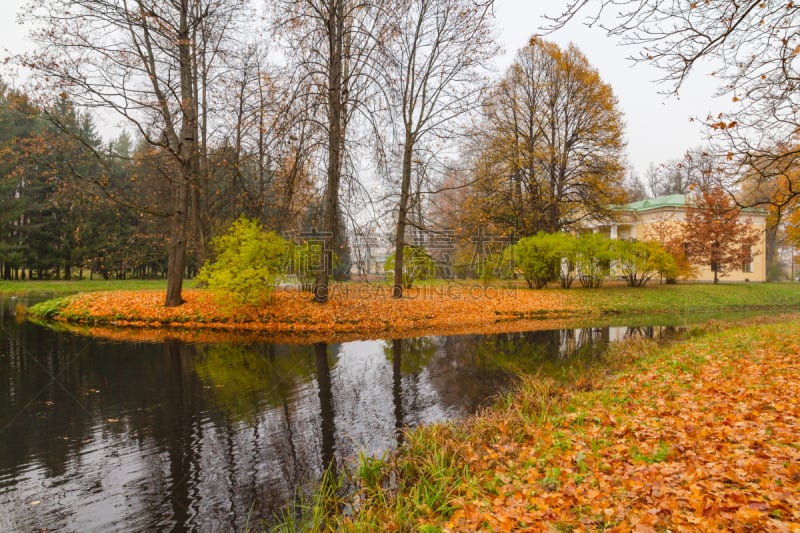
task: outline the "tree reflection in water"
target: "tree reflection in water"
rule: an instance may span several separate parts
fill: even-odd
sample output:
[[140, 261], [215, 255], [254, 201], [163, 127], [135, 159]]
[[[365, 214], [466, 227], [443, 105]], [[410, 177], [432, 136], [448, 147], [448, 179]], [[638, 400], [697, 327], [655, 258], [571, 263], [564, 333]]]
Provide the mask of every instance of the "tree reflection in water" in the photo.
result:
[[161, 344], [112, 342], [78, 336], [16, 321], [12, 302], [1, 301], [0, 310], [0, 531], [46, 528], [52, 530], [234, 530], [269, 519], [301, 488], [318, 479], [326, 468], [354, 461], [360, 451], [378, 456], [402, 443], [404, 428], [466, 416], [506, 390], [519, 372], [554, 373], [602, 361], [599, 355], [608, 342], [630, 334], [659, 335], [657, 327], [631, 331], [595, 328], [576, 330], [525, 332], [486, 336], [475, 335], [311, 345], [264, 344], [183, 344], [172, 339]]

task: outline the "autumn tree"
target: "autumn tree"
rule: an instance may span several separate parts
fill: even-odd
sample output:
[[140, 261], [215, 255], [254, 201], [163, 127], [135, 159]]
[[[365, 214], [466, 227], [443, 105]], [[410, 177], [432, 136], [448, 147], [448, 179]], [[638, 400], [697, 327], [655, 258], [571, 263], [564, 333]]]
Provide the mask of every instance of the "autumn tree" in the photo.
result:
[[[22, 95], [11, 91], [6, 96], [5, 104], [0, 121], [7, 136], [2, 154], [4, 181], [9, 187], [4, 192], [0, 186], [4, 214], [10, 215], [9, 239], [14, 242], [12, 260], [19, 267], [28, 268], [38, 278], [53, 276], [71, 279], [73, 267], [82, 267], [87, 256], [99, 245], [91, 234], [90, 228], [106, 206], [96, 200], [90, 190], [75, 183], [71, 178], [76, 172], [99, 180], [103, 169], [92, 153], [99, 148], [101, 142], [90, 114], [77, 111], [65, 94], [48, 111], [37, 107]], [[69, 135], [42, 117], [58, 115], [60, 127], [69, 130]]]
[[[59, 277], [62, 267], [65, 279], [71, 279], [73, 268], [83, 266], [85, 260], [100, 244], [90, 230], [92, 220], [96, 220], [104, 210], [110, 210], [105, 202], [98, 201], [90, 188], [72, 178], [77, 174], [97, 180], [101, 179], [104, 169], [94, 154], [101, 149], [102, 141], [89, 114], [78, 111], [64, 95], [46, 115], [57, 115], [60, 129], [51, 128], [39, 141], [39, 145], [31, 145], [27, 155], [37, 163], [41, 177], [45, 179], [51, 191], [47, 198], [46, 218], [48, 222], [39, 226], [41, 234], [39, 241], [53, 247], [50, 264], [41, 265], [55, 267], [55, 276]], [[40, 247], [36, 258], [40, 261], [48, 256]]]
[[725, 277], [730, 270], [751, 262], [756, 252], [754, 248], [760, 237], [760, 232], [753, 227], [749, 219], [743, 218], [742, 209], [734, 204], [729, 195], [720, 186], [709, 190], [700, 189], [694, 197], [694, 202], [687, 204], [686, 217], [683, 223], [682, 233], [687, 255], [692, 262], [708, 265], [714, 273], [714, 284], [718, 283], [720, 277]]
[[[720, 80], [718, 94], [727, 96], [733, 105], [729, 112], [707, 116], [707, 121], [717, 140], [716, 149], [729, 164], [727, 180], [735, 185], [747, 172], [756, 171], [759, 179], [768, 182], [798, 165], [800, 146], [794, 141], [800, 128], [800, 104], [796, 98], [797, 53], [800, 42], [800, 6], [790, 1], [776, 2], [749, 0], [742, 2], [663, 2], [659, 0], [571, 0], [561, 14], [554, 13], [552, 29], [560, 28], [580, 13], [586, 14], [585, 24], [599, 24], [611, 35], [621, 36], [623, 42], [640, 50], [634, 59], [662, 68], [664, 80], [677, 92], [687, 77], [701, 65], [711, 65], [714, 76]], [[800, 195], [800, 190], [793, 190], [780, 198], [771, 199], [768, 195], [755, 199], [761, 205], [771, 203], [780, 206]], [[743, 205], [755, 205], [752, 198], [738, 201]], [[790, 146], [786, 152], [775, 148]]]
[[796, 213], [800, 204], [800, 195], [796, 195], [800, 188], [800, 167], [791, 163], [794, 159], [793, 148], [784, 146], [776, 146], [774, 152], [778, 154], [786, 154], [789, 160], [785, 162], [782, 157], [772, 157], [754, 160], [750, 168], [740, 179], [741, 192], [738, 197], [740, 202], [746, 205], [764, 205], [767, 212], [765, 238], [765, 262], [768, 268], [768, 278], [773, 279], [778, 273], [778, 251], [783, 241], [790, 236], [792, 229], [797, 221]]
[[476, 192], [487, 218], [513, 228], [521, 235], [531, 235], [539, 231], [552, 232], [575, 227], [588, 217], [605, 218], [610, 205], [624, 202], [623, 122], [616, 98], [612, 91], [575, 45], [562, 49], [555, 44], [538, 38], [532, 38], [529, 44], [519, 51], [515, 61], [492, 92], [485, 105], [484, 118], [480, 126], [479, 160], [476, 167], [480, 181]]
[[47, 130], [47, 124], [40, 116], [38, 110], [24, 94], [9, 88], [0, 81], [0, 268], [2, 268], [2, 279], [19, 279], [21, 270], [26, 266], [27, 240], [26, 232], [31, 221], [31, 211], [43, 209], [37, 198], [38, 173], [35, 162], [26, 156], [24, 147], [30, 143], [37, 142], [37, 137]]
[[390, 88], [397, 88], [390, 96], [402, 120], [399, 141], [402, 150], [399, 193], [395, 234], [394, 273], [393, 296], [402, 297], [406, 246], [406, 229], [409, 223], [408, 213], [412, 194], [412, 174], [415, 160], [420, 160], [419, 146], [429, 140], [448, 139], [454, 136], [455, 120], [475, 109], [480, 102], [482, 74], [488, 61], [496, 51], [491, 30], [491, 2], [480, 4], [472, 0], [406, 0], [394, 14], [398, 36], [388, 42], [388, 61], [384, 74]]
[[199, 183], [205, 128], [200, 109], [202, 94], [209, 77], [207, 70], [209, 48], [218, 46], [225, 32], [230, 30], [228, 13], [238, 8], [237, 3], [220, 0], [72, 0], [30, 0], [26, 18], [36, 26], [33, 35], [39, 50], [20, 59], [37, 73], [44, 90], [68, 91], [78, 105], [108, 109], [127, 121], [148, 144], [162, 149], [162, 154], [172, 159], [179, 172], [174, 176], [164, 176], [169, 183], [170, 206], [166, 306], [180, 306], [191, 219], [192, 191]]

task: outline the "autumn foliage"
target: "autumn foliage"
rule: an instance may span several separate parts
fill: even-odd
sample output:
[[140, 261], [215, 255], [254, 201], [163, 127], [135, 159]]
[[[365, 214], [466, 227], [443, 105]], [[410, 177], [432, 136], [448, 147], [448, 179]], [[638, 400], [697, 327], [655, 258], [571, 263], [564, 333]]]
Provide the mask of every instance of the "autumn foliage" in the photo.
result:
[[[360, 531], [364, 520], [384, 526], [384, 531], [608, 531], [621, 532], [800, 531], [800, 451], [796, 442], [800, 429], [800, 405], [797, 393], [800, 382], [800, 321], [737, 329], [701, 336], [655, 353], [652, 344], [633, 343], [624, 345], [613, 354], [627, 370], [622, 373], [579, 380], [571, 387], [531, 378], [509, 399], [462, 425], [420, 429], [409, 438], [409, 451], [401, 451], [393, 471], [401, 472], [400, 493], [378, 495], [367, 487], [360, 496], [367, 502], [355, 518], [343, 517], [341, 529]], [[433, 484], [447, 469], [451, 475], [446, 492], [428, 500], [432, 506], [409, 504], [417, 496], [411, 486]], [[418, 455], [421, 440], [438, 459], [434, 467], [426, 466], [434, 461]]]
[[710, 265], [714, 273], [714, 282], [718, 283], [718, 277], [724, 277], [732, 270], [752, 261], [753, 251], [761, 233], [752, 226], [750, 219], [742, 219], [741, 209], [734, 205], [729, 195], [720, 188], [700, 189], [696, 197], [695, 204], [687, 206], [686, 219], [683, 226], [683, 237], [690, 259], [696, 263]]
[[559, 292], [534, 293], [530, 291], [476, 284], [432, 286], [410, 289], [403, 299], [393, 299], [390, 287], [384, 285], [342, 284], [330, 287], [331, 300], [325, 305], [315, 304], [308, 293], [293, 289], [276, 289], [270, 304], [265, 306], [241, 305], [232, 297], [226, 300], [224, 294], [204, 289], [189, 289], [184, 291], [185, 303], [179, 307], [164, 307], [161, 291], [122, 291], [87, 293], [67, 297], [51, 317], [59, 321], [96, 326], [134, 326], [147, 328], [166, 327], [200, 330], [219, 330], [242, 333], [258, 332], [277, 337], [313, 338], [337, 335], [343, 338], [368, 338], [378, 336], [411, 334], [472, 332], [488, 327], [495, 329], [497, 322], [550, 319], [590, 312], [579, 299], [568, 300]]

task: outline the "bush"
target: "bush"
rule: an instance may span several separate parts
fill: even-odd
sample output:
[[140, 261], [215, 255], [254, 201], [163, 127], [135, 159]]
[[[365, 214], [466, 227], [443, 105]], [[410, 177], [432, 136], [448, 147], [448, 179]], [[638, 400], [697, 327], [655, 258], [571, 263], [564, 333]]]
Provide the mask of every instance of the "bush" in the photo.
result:
[[223, 291], [232, 295], [237, 303], [244, 304], [262, 305], [270, 302], [276, 277], [280, 273], [287, 248], [286, 242], [273, 232], [265, 232], [256, 221], [241, 217], [231, 225], [226, 233], [214, 239], [211, 244], [217, 258], [212, 262], [207, 262], [201, 269], [197, 277], [199, 281], [207, 283], [210, 289]]
[[540, 289], [557, 276], [559, 271], [563, 255], [562, 246], [563, 239], [560, 239], [558, 234], [547, 234], [540, 231], [537, 235], [521, 238], [514, 246], [512, 250], [513, 258], [517, 270], [522, 273], [530, 288]]
[[579, 236], [575, 244], [575, 263], [579, 280], [584, 288], [599, 288], [603, 280], [610, 272], [610, 263], [612, 259], [611, 244], [610, 240], [602, 234], [596, 233], [586, 233]]
[[[403, 263], [402, 284], [404, 289], [408, 289], [412, 288], [414, 281], [430, 279], [435, 278], [436, 266], [434, 261], [424, 248], [417, 246], [405, 245], [403, 253]], [[395, 254], [391, 254], [386, 260], [384, 265], [384, 269], [387, 275], [394, 272], [395, 260]]]
[[659, 274], [668, 279], [673, 278], [679, 271], [674, 257], [666, 251], [663, 245], [654, 241], [631, 241], [622, 240], [613, 242], [614, 257], [618, 260], [617, 267], [625, 279], [628, 286], [633, 287], [643, 287], [650, 279]]

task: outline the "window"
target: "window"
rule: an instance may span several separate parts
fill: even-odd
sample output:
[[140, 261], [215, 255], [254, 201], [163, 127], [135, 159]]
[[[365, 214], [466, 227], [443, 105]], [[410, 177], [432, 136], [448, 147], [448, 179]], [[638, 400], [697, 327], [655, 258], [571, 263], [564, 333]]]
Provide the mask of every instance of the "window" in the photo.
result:
[[752, 273], [752, 251], [750, 245], [743, 245], [741, 250], [742, 264], [742, 272], [747, 273]]

